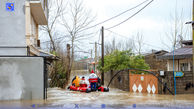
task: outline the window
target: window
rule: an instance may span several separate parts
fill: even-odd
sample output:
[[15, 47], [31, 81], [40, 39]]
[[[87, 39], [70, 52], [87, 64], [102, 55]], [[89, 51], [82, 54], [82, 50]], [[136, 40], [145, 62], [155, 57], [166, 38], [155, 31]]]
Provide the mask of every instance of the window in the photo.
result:
[[188, 63], [181, 63], [180, 66], [181, 71], [188, 71]]

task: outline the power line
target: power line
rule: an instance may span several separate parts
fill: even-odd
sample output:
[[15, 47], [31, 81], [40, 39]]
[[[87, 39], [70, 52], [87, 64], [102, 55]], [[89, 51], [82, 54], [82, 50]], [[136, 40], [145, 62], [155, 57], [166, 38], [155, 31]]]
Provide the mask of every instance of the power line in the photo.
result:
[[[120, 34], [112, 31], [110, 30], [105, 30], [108, 31], [119, 36], [120, 36], [131, 39], [132, 40], [136, 42], [138, 41], [136, 40], [135, 40], [126, 36]], [[153, 47], [154, 46], [154, 47], [159, 49], [163, 49], [163, 48], [155, 46], [155, 45], [152, 45], [148, 43], [143, 42], [143, 44], [147, 45], [148, 46]]]
[[[82, 30], [80, 31], [83, 31], [97, 26], [104, 23], [109, 21], [122, 15], [122, 14], [126, 14], [125, 13], [134, 9], [140, 6], [150, 0], [146, 0], [144, 1], [139, 4], [135, 6], [120, 13], [110, 18], [98, 23], [94, 25], [89, 27]], [[56, 38], [55, 40], [64, 38], [64, 36], [62, 37]], [[43, 43], [47, 43], [51, 41], [43, 41], [45, 42], [40, 42]]]
[[87, 28], [83, 29], [82, 31], [92, 28], [104, 23], [109, 21], [122, 15], [122, 14], [126, 14], [125, 13], [134, 9], [140, 6], [146, 2], [150, 0], [144, 0], [146, 1], [142, 2], [139, 4], [135, 6], [120, 13], [110, 18], [96, 24]]
[[107, 28], [107, 30], [111, 29], [118, 26], [127, 21], [136, 15], [144, 9], [152, 2], [155, 0], [151, 0], [150, 2], [143, 7], [138, 11], [131, 16], [125, 20], [111, 27]]

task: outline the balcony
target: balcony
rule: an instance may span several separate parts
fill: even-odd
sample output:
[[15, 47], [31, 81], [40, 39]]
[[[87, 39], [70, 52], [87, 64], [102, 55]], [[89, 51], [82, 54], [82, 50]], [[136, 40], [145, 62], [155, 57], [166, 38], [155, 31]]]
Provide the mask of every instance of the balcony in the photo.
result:
[[35, 21], [38, 25], [47, 25], [47, 15], [48, 11], [47, 7], [47, 3], [44, 2], [47, 0], [31, 0], [30, 3], [30, 5], [31, 13]]

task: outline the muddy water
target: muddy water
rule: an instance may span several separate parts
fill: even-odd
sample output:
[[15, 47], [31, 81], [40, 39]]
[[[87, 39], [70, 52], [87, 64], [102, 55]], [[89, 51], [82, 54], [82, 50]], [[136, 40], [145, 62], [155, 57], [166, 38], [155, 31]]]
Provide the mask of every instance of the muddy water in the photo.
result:
[[48, 95], [49, 95], [47, 104], [58, 105], [58, 106], [63, 105], [67, 105], [71, 104], [71, 105], [75, 104], [79, 104], [81, 108], [81, 106], [92, 106], [97, 107], [102, 105], [103, 104], [104, 104], [110, 107], [112, 106], [115, 107], [130, 107], [134, 105], [135, 103], [137, 106], [144, 107], [164, 107], [179, 108], [183, 107], [185, 108], [187, 107], [194, 108], [194, 95], [178, 95], [174, 96], [170, 95], [157, 95], [149, 94], [133, 93], [125, 92], [120, 90], [114, 89], [110, 89], [110, 92], [98, 92], [86, 93], [74, 92], [66, 90], [63, 90], [55, 88], [53, 89], [49, 89]]
[[[135, 93], [131, 93], [123, 91], [116, 89], [110, 88], [110, 92], [98, 92], [84, 93], [76, 91], [70, 91], [65, 89], [55, 88], [48, 88], [48, 99], [44, 101], [44, 100], [14, 101], [6, 101], [0, 102], [0, 109], [3, 108], [8, 107], [12, 109], [18, 108], [19, 109], [23, 108], [24, 109], [77, 109], [75, 108], [84, 109], [104, 109], [102, 108], [109, 109], [131, 109], [135, 108], [140, 109], [189, 109], [194, 109], [194, 94], [178, 95], [174, 96], [170, 95], [157, 95], [149, 94]], [[88, 77], [88, 73], [84, 72], [80, 73], [74, 72], [71, 77], [76, 75], [80, 76], [84, 75], [87, 79]]]

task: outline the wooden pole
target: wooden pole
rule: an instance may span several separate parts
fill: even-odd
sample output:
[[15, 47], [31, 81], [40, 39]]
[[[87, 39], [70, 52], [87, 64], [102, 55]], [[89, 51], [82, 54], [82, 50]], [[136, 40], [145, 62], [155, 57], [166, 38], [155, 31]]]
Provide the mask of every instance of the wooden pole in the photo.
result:
[[94, 69], [96, 72], [96, 68], [97, 58], [97, 42], [95, 42], [95, 63], [94, 66], [95, 64]]
[[[194, 48], [194, 24], [192, 22], [192, 34], [193, 46], [193, 50]], [[193, 9], [192, 16], [192, 21], [194, 21], [194, 0], [193, 1], [193, 7], [192, 11]], [[193, 68], [193, 85], [194, 83], [194, 66]], [[192, 67], [194, 64], [194, 49], [193, 52], [193, 64]]]
[[[102, 64], [102, 68], [104, 68], [104, 28], [103, 26], [101, 32], [102, 30], [102, 45], [101, 43], [102, 47], [101, 50], [102, 48], [102, 59], [101, 57]], [[101, 75], [101, 84], [104, 85], [104, 70], [102, 70]]]

